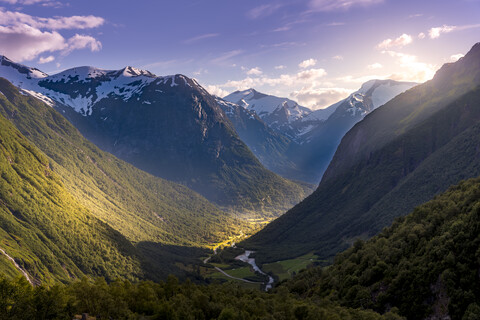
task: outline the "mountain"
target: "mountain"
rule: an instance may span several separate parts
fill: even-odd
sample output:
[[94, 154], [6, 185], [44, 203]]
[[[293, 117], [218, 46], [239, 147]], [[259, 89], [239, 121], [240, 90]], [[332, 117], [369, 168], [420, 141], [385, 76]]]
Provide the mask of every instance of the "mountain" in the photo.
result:
[[360, 89], [351, 94], [347, 98], [336, 103], [322, 110], [314, 111], [308, 115], [298, 120], [292, 124], [301, 133], [295, 140], [299, 142], [300, 146], [291, 150], [291, 157], [295, 163], [305, 171], [305, 176], [309, 178], [311, 183], [318, 183], [326, 169], [343, 137], [356, 123], [360, 121], [368, 114], [401, 93], [413, 87], [417, 83], [409, 82], [402, 82], [391, 80], [370, 80], [362, 85]]
[[241, 106], [259, 116], [267, 125], [290, 138], [294, 138], [296, 135], [295, 129], [291, 127], [291, 123], [311, 113], [310, 109], [300, 106], [296, 102], [286, 98], [282, 98], [261, 93], [252, 88], [244, 91], [236, 91], [224, 97], [223, 99]]
[[288, 150], [296, 143], [287, 137], [272, 129], [255, 113], [238, 105], [216, 97], [217, 102], [231, 122], [242, 141], [243, 141], [266, 168], [282, 176], [293, 179], [302, 176], [302, 170], [288, 157]]
[[[213, 242], [222, 240], [233, 231], [232, 225], [239, 224], [198, 194], [183, 186], [150, 175], [132, 166], [101, 150], [88, 141], [59, 113], [27, 93], [20, 91], [5, 79], [0, 79], [0, 90], [3, 94], [0, 104], [0, 113], [6, 117], [38, 148], [49, 157], [52, 169], [60, 176], [65, 187], [98, 217], [112, 226], [133, 241], [152, 241], [175, 245], [206, 246]], [[195, 227], [191, 226], [191, 222], [195, 222]]]
[[[369, 113], [404, 91], [416, 85], [416, 83], [390, 80], [372, 80], [363, 84], [360, 89], [353, 93], [348, 97], [324, 109], [314, 111], [300, 106], [295, 102], [291, 100], [263, 94], [253, 89], [242, 91], [236, 91], [223, 99], [241, 106], [246, 110], [257, 115], [278, 134], [291, 141], [284, 150], [283, 160], [274, 167], [268, 165], [276, 160], [276, 155], [257, 155], [264, 165], [282, 176], [292, 179], [317, 184], [320, 180], [335, 152], [343, 136], [352, 128], [354, 124], [361, 120]], [[229, 116], [238, 132], [245, 129]], [[279, 113], [285, 117], [278, 117]]]
[[[118, 277], [134, 279], [142, 276], [140, 261], [132, 244], [120, 233], [98, 219], [66, 190], [59, 176], [51, 169], [48, 158], [24, 137], [4, 116], [0, 114], [0, 232], [2, 236], [1, 249], [0, 268], [5, 275], [14, 277], [24, 272], [32, 283], [44, 283], [51, 284], [56, 281], [70, 281], [84, 275], [101, 276], [111, 279]], [[2, 93], [0, 99], [2, 103], [6, 100]]]
[[393, 221], [394, 217], [405, 215], [415, 207], [463, 179], [480, 175], [480, 166], [478, 160], [478, 151], [480, 144], [480, 101], [479, 97], [480, 73], [480, 45], [476, 44], [466, 56], [455, 63], [443, 65], [432, 80], [417, 86], [399, 95], [371, 113], [353, 127], [344, 137], [317, 190], [309, 197], [247, 241], [246, 245], [258, 250], [260, 257], [270, 261], [314, 251], [324, 258], [328, 258], [352, 244], [355, 239], [371, 237]]
[[[38, 195], [25, 186], [27, 182], [36, 187], [43, 186], [42, 176], [37, 177], [38, 171], [29, 170], [30, 161], [24, 161], [14, 167], [19, 177], [11, 184], [8, 174], [1, 179], [9, 187], [0, 196], [0, 204], [19, 201], [8, 208], [15, 215], [0, 216], [0, 224], [5, 226], [6, 237], [20, 241], [18, 245], [2, 248], [39, 281], [56, 280], [67, 281], [69, 272], [76, 278], [82, 275], [102, 276], [112, 279], [117, 277], [163, 279], [170, 273], [185, 276], [184, 272], [176, 264], [181, 263], [196, 263], [195, 259], [204, 254], [204, 248], [249, 230], [246, 224], [221, 211], [198, 194], [185, 187], [148, 174], [101, 150], [87, 140], [59, 112], [14, 86], [5, 79], [0, 79], [0, 115], [6, 124], [0, 138], [4, 140], [10, 135], [19, 136], [34, 153], [34, 159], [39, 159], [47, 177], [53, 177], [57, 190], [45, 183], [45, 190], [41, 189]], [[73, 260], [74, 265], [85, 264], [83, 269], [65, 272], [53, 271], [50, 259], [56, 255], [58, 263], [68, 265], [69, 260], [57, 251], [66, 251], [80, 255]], [[131, 262], [112, 261], [107, 270], [107, 263], [95, 258], [99, 251], [109, 259], [109, 251], [116, 252], [117, 248], [127, 248]], [[110, 234], [121, 240], [121, 244], [109, 242], [96, 234], [97, 223], [101, 227], [106, 236]], [[35, 243], [28, 234], [35, 234], [37, 227], [58, 237], [39, 235]], [[91, 241], [93, 253], [84, 248], [73, 249], [66, 241], [80, 241], [79, 246], [87, 246]], [[7, 152], [7, 159], [14, 159], [17, 153], [23, 154], [22, 150], [12, 146]], [[85, 216], [93, 222], [75, 227], [76, 220]], [[24, 226], [21, 232], [9, 227], [9, 219]], [[0, 163], [9, 170], [9, 164], [4, 158]], [[36, 255], [35, 264], [28, 258]], [[104, 242], [100, 250], [97, 241]], [[29, 224], [23, 223], [27, 216]]]
[[478, 279], [478, 249], [480, 242], [479, 230], [480, 222], [478, 208], [479, 204], [480, 178], [474, 178], [456, 185], [434, 199], [416, 208], [405, 217], [397, 218], [391, 227], [386, 228], [377, 236], [365, 242], [359, 240], [348, 250], [336, 256], [335, 263], [327, 268], [318, 267], [305, 271], [292, 280], [285, 283], [285, 289], [295, 292], [302, 297], [317, 300], [328, 297], [332, 303], [340, 303], [343, 307], [373, 310], [381, 313], [396, 309], [398, 314], [408, 319], [477, 319], [480, 313]]
[[215, 203], [243, 212], [254, 211], [279, 214], [299, 201], [309, 192], [309, 188], [284, 179], [265, 169], [238, 136], [231, 123], [216, 102], [197, 82], [182, 75], [158, 77], [147, 71], [127, 67], [121, 70], [102, 70], [91, 67], [82, 67], [70, 69], [55, 75], [49, 76], [34, 69], [19, 65], [3, 57], [0, 66], [0, 74], [22, 89], [56, 108], [88, 139], [105, 151], [109, 152], [145, 171], [157, 176], [181, 183], [193, 189]]

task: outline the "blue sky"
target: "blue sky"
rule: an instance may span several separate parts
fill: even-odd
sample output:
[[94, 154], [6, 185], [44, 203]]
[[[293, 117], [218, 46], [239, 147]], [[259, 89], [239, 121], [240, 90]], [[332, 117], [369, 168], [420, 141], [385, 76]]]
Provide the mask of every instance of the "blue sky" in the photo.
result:
[[66, 1], [44, 0], [0, 0], [0, 53], [14, 60], [50, 73], [81, 65], [90, 65], [105, 69], [119, 69], [127, 65], [147, 69], [158, 75], [181, 73], [195, 78], [211, 92], [220, 96], [238, 89], [253, 87], [260, 91], [291, 98], [313, 109], [326, 107], [347, 95], [369, 79], [380, 78], [422, 82], [430, 78], [443, 63], [453, 61], [469, 50], [474, 43], [480, 41], [480, 0], [286, 0], [272, 1], [250, 0], [182, 0], [170, 1], [138, 0], [80, 0]]

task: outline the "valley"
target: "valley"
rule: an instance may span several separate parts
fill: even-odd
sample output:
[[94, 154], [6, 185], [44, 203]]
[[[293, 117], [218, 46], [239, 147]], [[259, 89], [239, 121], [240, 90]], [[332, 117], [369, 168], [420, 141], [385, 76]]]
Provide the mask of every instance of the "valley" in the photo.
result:
[[479, 1], [420, 1], [358, 0], [121, 2], [110, 1], [0, 0], [0, 249], [0, 319], [81, 320], [278, 320], [469, 320], [480, 319], [480, 80]]

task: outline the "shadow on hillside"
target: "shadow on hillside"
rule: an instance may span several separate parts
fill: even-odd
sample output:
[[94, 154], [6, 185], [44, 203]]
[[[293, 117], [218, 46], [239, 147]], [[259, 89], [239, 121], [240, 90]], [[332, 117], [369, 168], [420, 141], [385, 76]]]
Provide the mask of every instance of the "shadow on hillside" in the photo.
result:
[[195, 271], [197, 266], [204, 265], [201, 258], [206, 256], [212, 251], [204, 248], [168, 245], [152, 242], [140, 242], [135, 245], [138, 250], [142, 269], [145, 273], [146, 278], [155, 281], [165, 280], [168, 275], [172, 274], [181, 279], [189, 278], [193, 281], [201, 279], [200, 275]]

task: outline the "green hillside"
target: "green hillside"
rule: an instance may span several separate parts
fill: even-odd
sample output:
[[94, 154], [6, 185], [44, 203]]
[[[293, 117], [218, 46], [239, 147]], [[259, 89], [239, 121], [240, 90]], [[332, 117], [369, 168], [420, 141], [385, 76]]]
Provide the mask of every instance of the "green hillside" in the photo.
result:
[[89, 142], [59, 113], [33, 97], [21, 95], [17, 88], [0, 78], [0, 90], [5, 95], [0, 95], [0, 113], [6, 117], [32, 142], [49, 157], [52, 170], [59, 175], [66, 189], [84, 206], [96, 216], [126, 236], [129, 240], [137, 242], [141, 241], [160, 242], [164, 244], [206, 246], [223, 240], [234, 234], [242, 224], [217, 208], [201, 196], [187, 188], [150, 175], [102, 151]]
[[[18, 263], [19, 267], [26, 269], [33, 282], [52, 283], [56, 281], [70, 281], [85, 274], [101, 276], [111, 279], [119, 277], [133, 279], [143, 276], [139, 260], [132, 244], [119, 233], [95, 217], [65, 189], [59, 176], [50, 168], [49, 159], [23, 137], [15, 127], [0, 115], [0, 228], [1, 239], [0, 247]], [[12, 267], [12, 261], [2, 258], [0, 262], [1, 271], [11, 276], [21, 273]]]
[[285, 287], [301, 296], [318, 298], [327, 297], [333, 302], [338, 302], [347, 307], [356, 308], [372, 309], [381, 313], [396, 308], [408, 319], [447, 319], [477, 319], [480, 315], [479, 260], [480, 232], [480, 178], [475, 178], [461, 183], [434, 199], [416, 208], [412, 213], [405, 217], [398, 218], [391, 227], [385, 229], [377, 236], [366, 242], [357, 241], [352, 248], [337, 256], [333, 265], [327, 268], [314, 268], [302, 273], [293, 280], [285, 283]]
[[[374, 235], [392, 222], [395, 217], [407, 214], [416, 206], [427, 201], [437, 194], [463, 179], [480, 176], [480, 166], [478, 160], [480, 117], [480, 89], [474, 89], [440, 106], [428, 100], [428, 96], [417, 93], [425, 90], [433, 92], [430, 96], [431, 101], [436, 100], [439, 92], [463, 92], [468, 79], [475, 79], [480, 85], [480, 46], [476, 45], [473, 50], [455, 65], [444, 66], [432, 81], [409, 90], [373, 112], [360, 122], [345, 136], [329, 169], [331, 173], [323, 179], [315, 193], [253, 237], [245, 242], [245, 246], [258, 250], [259, 260], [272, 261], [296, 257], [313, 251], [322, 259], [329, 258], [352, 245], [356, 238], [365, 239]], [[375, 144], [380, 138], [372, 127], [385, 126], [384, 121], [400, 110], [410, 109], [412, 120], [425, 103], [436, 106], [436, 112], [430, 110], [428, 116], [424, 114], [422, 122], [417, 119], [415, 125], [411, 125], [402, 133], [394, 132], [389, 134], [392, 138], [377, 148]], [[368, 139], [366, 145], [353, 155], [342, 152], [372, 132], [372, 145]], [[456, 81], [445, 78], [444, 70], [449, 68], [455, 70], [463, 70], [466, 74], [452, 73]], [[466, 68], [465, 62], [472, 63], [472, 68]], [[362, 156], [364, 150], [368, 150], [368, 156]], [[399, 102], [403, 101], [409, 101], [408, 105]]]

